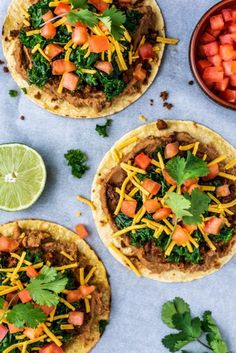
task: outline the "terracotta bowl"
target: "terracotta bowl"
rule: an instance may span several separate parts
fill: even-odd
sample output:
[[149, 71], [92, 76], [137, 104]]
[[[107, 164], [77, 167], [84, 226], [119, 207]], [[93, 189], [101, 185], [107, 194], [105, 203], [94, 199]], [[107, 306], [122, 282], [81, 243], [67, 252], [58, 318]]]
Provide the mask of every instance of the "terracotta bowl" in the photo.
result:
[[197, 24], [193, 32], [190, 43], [189, 54], [189, 60], [191, 69], [196, 81], [204, 93], [212, 100], [216, 103], [227, 108], [236, 110], [236, 104], [228, 102], [218, 96], [212, 91], [208, 88], [203, 80], [200, 75], [198, 69], [196, 65], [197, 49], [199, 43], [199, 39], [206, 28], [209, 24], [209, 18], [214, 15], [217, 15], [222, 9], [227, 8], [231, 8], [236, 6], [236, 0], [223, 0], [212, 7], [205, 13]]

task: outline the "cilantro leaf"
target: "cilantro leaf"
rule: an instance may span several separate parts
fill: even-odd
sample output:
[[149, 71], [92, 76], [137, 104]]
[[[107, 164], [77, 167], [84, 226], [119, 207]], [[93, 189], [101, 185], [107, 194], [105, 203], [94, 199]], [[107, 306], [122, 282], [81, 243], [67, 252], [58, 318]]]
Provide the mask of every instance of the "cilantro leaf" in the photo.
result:
[[186, 159], [182, 157], [177, 156], [169, 160], [166, 165], [166, 168], [171, 177], [176, 181], [179, 186], [183, 184], [185, 180], [199, 177], [206, 176], [209, 172], [209, 170], [207, 166], [207, 163], [201, 159], [195, 156], [189, 151], [188, 151]]
[[162, 320], [168, 327], [172, 328], [176, 327], [175, 326], [172, 321], [174, 315], [177, 314], [190, 313], [190, 309], [189, 306], [182, 298], [176, 297], [173, 301], [169, 301], [164, 304], [162, 308]]
[[180, 332], [176, 334], [170, 334], [166, 336], [162, 339], [162, 342], [165, 347], [169, 349], [170, 352], [176, 352], [189, 343], [195, 340], [184, 333], [182, 332]]
[[202, 216], [201, 216], [204, 212], [208, 210], [208, 206], [211, 200], [210, 199], [208, 195], [196, 188], [192, 191], [191, 197], [187, 193], [186, 197], [190, 200], [191, 200], [191, 205], [190, 210], [189, 210], [192, 215], [188, 216], [189, 215], [184, 215], [183, 220], [186, 225], [194, 224], [198, 224], [202, 222]]
[[81, 9], [80, 11], [76, 12], [69, 12], [67, 16], [67, 18], [70, 24], [75, 24], [76, 22], [80, 22], [90, 27], [94, 27], [98, 22], [99, 21], [98, 17], [93, 14], [92, 12], [87, 9]]
[[212, 316], [212, 314], [210, 311], [206, 311], [203, 315], [202, 327], [203, 331], [207, 333], [206, 337], [209, 345], [213, 351], [215, 353], [229, 353], [229, 350], [226, 343], [223, 338], [219, 329], [215, 321]]
[[172, 192], [170, 193], [168, 193], [168, 199], [167, 197], [166, 203], [172, 210], [175, 214], [177, 218], [178, 219], [182, 219], [183, 216], [192, 216], [192, 213], [190, 213], [191, 202], [185, 197], [176, 193]]
[[4, 302], [5, 302], [3, 298], [0, 298], [0, 309], [3, 309], [4, 307]]
[[[126, 17], [124, 13], [116, 8], [116, 7], [113, 6], [103, 12], [103, 15], [104, 16], [100, 17], [101, 22], [103, 17], [104, 20], [104, 17], [109, 17], [111, 21], [111, 27], [110, 29], [111, 33], [116, 40], [119, 40], [122, 36], [125, 30], [125, 28], [124, 27], [120, 27], [125, 23], [126, 19]], [[105, 23], [104, 23], [105, 25], [107, 24]]]
[[85, 173], [89, 168], [86, 163], [88, 158], [84, 152], [78, 149], [73, 149], [75, 150], [69, 150], [64, 156], [67, 161], [68, 166], [72, 167], [71, 168], [72, 175], [80, 179]]
[[99, 125], [97, 124], [95, 129], [98, 133], [100, 136], [104, 137], [108, 137], [108, 135], [107, 128], [110, 127], [113, 121], [112, 119], [107, 119], [105, 124], [103, 125]]
[[47, 317], [46, 315], [40, 308], [36, 307], [29, 303], [25, 303], [27, 304], [18, 304], [14, 305], [12, 309], [8, 313], [6, 318], [9, 323], [13, 324], [17, 327], [20, 328], [25, 326], [28, 327], [35, 328], [41, 323], [45, 321], [46, 321]]
[[45, 266], [42, 271], [40, 275], [35, 278], [31, 279], [30, 283], [27, 287], [33, 299], [37, 304], [42, 305], [53, 306], [58, 304], [59, 300], [58, 293], [62, 292], [65, 288], [68, 281], [68, 279], [60, 274], [58, 274], [55, 268], [49, 268]]
[[79, 9], [87, 9], [88, 7], [88, 5], [87, 0], [70, 0], [71, 5], [72, 3], [73, 9], [81, 8]]
[[108, 15], [107, 17], [100, 17], [101, 22], [103, 22], [103, 23], [111, 33], [111, 25], [112, 27], [111, 19]]

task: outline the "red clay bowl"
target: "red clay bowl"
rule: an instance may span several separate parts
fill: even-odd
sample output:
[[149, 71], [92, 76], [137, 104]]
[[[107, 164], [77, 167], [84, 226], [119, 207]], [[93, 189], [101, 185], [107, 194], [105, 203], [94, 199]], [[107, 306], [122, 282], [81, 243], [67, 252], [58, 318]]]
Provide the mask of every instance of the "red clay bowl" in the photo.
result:
[[189, 60], [191, 69], [194, 76], [198, 84], [204, 93], [212, 100], [216, 103], [227, 108], [236, 110], [236, 104], [228, 102], [218, 96], [212, 91], [208, 88], [203, 80], [200, 75], [196, 63], [197, 51], [197, 47], [199, 43], [199, 39], [202, 34], [205, 30], [209, 23], [209, 18], [214, 15], [217, 15], [222, 9], [227, 8], [231, 8], [236, 6], [236, 0], [223, 0], [212, 7], [204, 14], [196, 26], [193, 32], [190, 43], [189, 54]]

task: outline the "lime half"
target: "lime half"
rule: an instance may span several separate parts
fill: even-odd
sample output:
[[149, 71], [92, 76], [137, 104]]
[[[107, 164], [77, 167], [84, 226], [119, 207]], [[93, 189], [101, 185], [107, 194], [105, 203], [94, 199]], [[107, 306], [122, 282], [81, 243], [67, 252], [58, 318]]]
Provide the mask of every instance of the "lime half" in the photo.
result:
[[44, 162], [41, 156], [34, 150], [26, 145], [13, 143], [14, 144], [6, 144], [0, 145], [0, 209], [7, 211], [17, 211], [25, 209], [29, 207], [38, 199], [44, 188], [46, 180], [46, 170]]

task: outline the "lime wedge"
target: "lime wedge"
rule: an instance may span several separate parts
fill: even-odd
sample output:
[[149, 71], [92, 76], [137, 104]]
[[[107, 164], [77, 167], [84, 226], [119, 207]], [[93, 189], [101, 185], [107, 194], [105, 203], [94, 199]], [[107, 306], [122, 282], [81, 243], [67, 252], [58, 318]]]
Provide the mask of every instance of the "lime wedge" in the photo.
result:
[[46, 180], [46, 169], [42, 157], [34, 150], [26, 145], [14, 143], [12, 144], [6, 144], [0, 145], [0, 209], [7, 211], [17, 211], [25, 209], [29, 207], [38, 199], [44, 188]]

